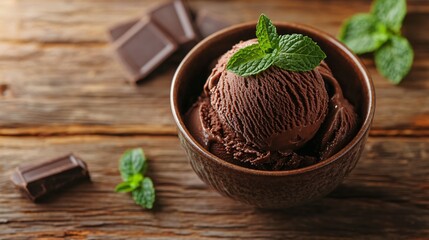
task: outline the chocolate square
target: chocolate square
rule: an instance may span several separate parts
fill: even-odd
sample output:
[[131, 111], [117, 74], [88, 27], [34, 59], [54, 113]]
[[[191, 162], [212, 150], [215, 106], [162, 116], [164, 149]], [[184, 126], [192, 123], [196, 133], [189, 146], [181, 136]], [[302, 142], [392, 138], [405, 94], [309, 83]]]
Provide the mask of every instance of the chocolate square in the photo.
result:
[[11, 177], [12, 181], [17, 188], [32, 201], [36, 201], [55, 191], [84, 179], [90, 179], [89, 172], [86, 163], [72, 154], [70, 154], [65, 156], [50, 160], [34, 164], [33, 163], [17, 167]]
[[138, 22], [133, 26], [114, 42], [114, 48], [117, 54], [123, 63], [123, 65], [127, 71], [131, 81], [135, 82], [147, 76], [170, 56], [174, 53], [177, 48], [177, 45], [173, 39], [169, 36], [154, 23], [145, 18]]
[[185, 47], [197, 43], [199, 37], [193, 25], [189, 11], [186, 7], [181, 0], [174, 0], [176, 1], [167, 2], [151, 10], [149, 13], [150, 18], [158, 25], [176, 41], [180, 45]]

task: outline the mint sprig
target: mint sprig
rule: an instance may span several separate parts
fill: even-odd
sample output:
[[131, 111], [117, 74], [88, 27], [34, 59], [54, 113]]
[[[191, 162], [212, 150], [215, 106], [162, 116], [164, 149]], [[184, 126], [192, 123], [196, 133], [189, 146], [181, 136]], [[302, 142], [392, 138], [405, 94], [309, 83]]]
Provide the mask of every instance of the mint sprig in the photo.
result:
[[122, 179], [126, 182], [133, 174], [142, 172], [145, 173], [146, 171], [147, 166], [147, 162], [144, 154], [142, 149], [141, 148], [138, 148], [134, 149], [130, 149], [125, 152], [121, 158], [121, 159], [119, 167]]
[[406, 14], [406, 0], [375, 0], [369, 13], [358, 14], [345, 21], [341, 29], [338, 37], [344, 43], [353, 51], [357, 54], [375, 52], [375, 63], [378, 71], [392, 83], [397, 85], [407, 75], [412, 65], [414, 55], [413, 50], [407, 39], [402, 36], [400, 32], [403, 20]]
[[120, 172], [123, 182], [117, 185], [115, 189], [116, 192], [131, 192], [134, 199], [136, 203], [144, 208], [148, 209], [152, 208], [155, 201], [155, 189], [152, 180], [148, 177], [145, 176], [148, 167], [147, 160], [142, 149], [141, 148], [137, 148], [128, 150], [123, 154], [120, 160], [119, 167]]
[[246, 76], [255, 75], [265, 70], [271, 66], [274, 62], [276, 58], [275, 53], [276, 55], [277, 51], [273, 54], [272, 52], [267, 54], [261, 49], [259, 44], [254, 44], [241, 49], [234, 54], [230, 59], [227, 65], [227, 69], [237, 74], [242, 76]]
[[357, 14], [346, 21], [339, 35], [340, 40], [343, 42], [357, 54], [361, 54], [375, 51], [384, 43], [388, 40], [389, 37], [387, 27], [383, 23], [379, 22], [377, 18], [370, 14]]
[[312, 39], [306, 36], [299, 34], [293, 34], [289, 35], [284, 35], [280, 36], [279, 47], [280, 49], [274, 64], [280, 68], [292, 71], [308, 71], [313, 69], [320, 64], [320, 63], [326, 56], [324, 52], [320, 48]]
[[276, 28], [272, 23], [270, 19], [263, 14], [262, 14], [259, 19], [257, 25], [256, 34], [260, 48], [264, 51], [263, 52], [269, 53], [273, 51], [274, 49], [278, 48], [279, 37], [277, 33]]
[[154, 202], [155, 198], [155, 191], [153, 183], [151, 179], [149, 178], [144, 178], [141, 185], [139, 189], [134, 190], [132, 193], [133, 198], [136, 203], [147, 209], [152, 209], [153, 207]]
[[315, 68], [327, 56], [311, 38], [300, 34], [278, 35], [275, 27], [267, 16], [262, 14], [257, 22], [256, 33], [258, 43], [250, 45], [239, 50], [231, 57], [227, 64], [227, 70], [234, 72], [236, 74], [244, 77], [258, 74], [274, 65], [283, 69], [291, 71], [309, 71]]
[[386, 43], [379, 49], [375, 53], [375, 60], [377, 64], [377, 68], [379, 72], [385, 76], [389, 76], [390, 81], [395, 84], [397, 84], [406, 76], [412, 65], [413, 61], [414, 54], [408, 40], [400, 36], [392, 36], [387, 43]]
[[402, 23], [407, 11], [406, 0], [376, 0], [372, 6], [371, 13], [391, 30], [396, 33], [400, 35], [400, 30], [402, 26]]

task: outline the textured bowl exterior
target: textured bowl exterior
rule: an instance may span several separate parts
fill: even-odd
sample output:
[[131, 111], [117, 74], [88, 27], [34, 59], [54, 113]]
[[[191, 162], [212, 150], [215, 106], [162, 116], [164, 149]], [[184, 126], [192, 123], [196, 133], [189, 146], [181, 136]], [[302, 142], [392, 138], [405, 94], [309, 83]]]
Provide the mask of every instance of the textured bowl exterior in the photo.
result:
[[352, 170], [356, 165], [362, 153], [367, 137], [367, 132], [364, 138], [360, 139], [358, 144], [339, 159], [329, 164], [311, 171], [302, 172], [304, 173], [282, 176], [276, 176], [249, 174], [244, 172], [227, 169], [222, 165], [203, 155], [179, 133], [180, 142], [186, 152], [191, 165], [196, 174], [207, 184], [223, 195], [239, 201], [245, 203], [263, 208], [285, 208], [303, 204], [307, 202], [321, 198], [335, 189]]
[[327, 60], [336, 75], [342, 79], [342, 86], [345, 94], [355, 105], [362, 116], [362, 126], [350, 143], [337, 153], [328, 159], [308, 167], [294, 170], [282, 171], [266, 171], [249, 169], [226, 162], [207, 151], [191, 136], [184, 123], [182, 116], [192, 101], [192, 95], [199, 95], [203, 82], [198, 83], [194, 80], [204, 81], [202, 75], [194, 75], [198, 72], [207, 71], [206, 66], [231, 47], [234, 43], [251, 38], [254, 33], [254, 23], [235, 26], [213, 35], [196, 46], [185, 58], [177, 70], [172, 82], [171, 97], [171, 108], [179, 131], [178, 135], [182, 146], [185, 150], [191, 165], [196, 174], [207, 184], [223, 195], [244, 203], [264, 208], [284, 208], [299, 205], [323, 197], [337, 187], [352, 170], [356, 165], [363, 151], [375, 110], [375, 96], [373, 84], [366, 69], [356, 56], [351, 53], [347, 48], [332, 37], [315, 29], [302, 25], [286, 23], [276, 23], [278, 30], [281, 34], [295, 32], [306, 34], [319, 43], [328, 56]]

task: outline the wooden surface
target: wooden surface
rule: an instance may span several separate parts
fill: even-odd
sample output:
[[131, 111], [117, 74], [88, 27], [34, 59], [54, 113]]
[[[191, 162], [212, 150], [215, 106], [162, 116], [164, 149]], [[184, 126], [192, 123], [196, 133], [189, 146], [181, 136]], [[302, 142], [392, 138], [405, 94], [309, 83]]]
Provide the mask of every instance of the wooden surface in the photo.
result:
[[[128, 84], [120, 67], [110, 52], [105, 31], [108, 26], [141, 15], [153, 2], [137, 0], [73, 1], [41, 0], [1, 0], [0, 5], [0, 239], [58, 238], [81, 239], [119, 239], [150, 238], [154, 239], [241, 238], [279, 239], [292, 238], [341, 239], [345, 238], [368, 239], [424, 239], [429, 237], [429, 37], [424, 27], [429, 25], [429, 1], [408, 0], [408, 11], [403, 32], [410, 39], [415, 51], [415, 62], [411, 72], [400, 86], [392, 86], [376, 72], [373, 61], [369, 58], [363, 59], [374, 80], [377, 96], [376, 114], [364, 156], [344, 183], [326, 198], [304, 206], [278, 211], [256, 209], [225, 198], [210, 189], [198, 179], [189, 166], [184, 151], [180, 148], [169, 106], [169, 85], [177, 64], [171, 63], [163, 66], [153, 78], [138, 86]], [[204, 9], [220, 14], [232, 23], [255, 20], [262, 11], [274, 20], [299, 22], [314, 26], [335, 35], [344, 19], [355, 13], [369, 10], [370, 1], [355, 0], [303, 1], [211, 1], [198, 0], [188, 2], [193, 9]], [[12, 169], [19, 164], [60, 155], [71, 151], [82, 157], [88, 164], [92, 175], [93, 183], [79, 185], [59, 194], [43, 204], [34, 204], [21, 197], [8, 180]], [[113, 193], [114, 185], [120, 181], [117, 169], [118, 158], [125, 149], [138, 146], [144, 147], [150, 160], [150, 174], [156, 184], [157, 202], [154, 211], [145, 211], [135, 205], [129, 195]]]

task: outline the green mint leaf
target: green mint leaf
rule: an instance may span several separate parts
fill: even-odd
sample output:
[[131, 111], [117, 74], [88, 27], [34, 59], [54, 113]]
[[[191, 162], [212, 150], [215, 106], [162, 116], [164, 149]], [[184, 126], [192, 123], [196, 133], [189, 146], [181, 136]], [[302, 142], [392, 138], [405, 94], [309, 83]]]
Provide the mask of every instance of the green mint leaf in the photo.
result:
[[143, 176], [141, 173], [136, 173], [128, 178], [128, 181], [118, 184], [115, 189], [116, 192], [130, 192], [134, 190], [139, 187], [142, 184]]
[[119, 184], [115, 187], [115, 192], [130, 192], [134, 190], [136, 188], [131, 187], [129, 182], [123, 182]]
[[246, 76], [255, 75], [265, 70], [273, 64], [275, 59], [276, 51], [269, 54], [265, 54], [260, 47], [259, 44], [254, 44], [249, 46], [248, 46], [237, 51], [230, 59], [227, 64], [227, 69], [241, 76]]
[[137, 173], [142, 173], [144, 174], [147, 168], [147, 162], [143, 151], [140, 147], [135, 149], [131, 149], [126, 151], [123, 155], [120, 160], [120, 164], [119, 168], [121, 173], [121, 175], [124, 181], [128, 181], [128, 179], [132, 176]]
[[391, 82], [394, 84], [398, 84], [408, 73], [411, 68], [413, 62], [414, 54], [413, 50], [408, 40], [400, 36], [392, 36], [387, 43], [375, 52], [375, 60], [376, 66], [379, 72]]
[[133, 175], [129, 178], [129, 180], [128, 181], [131, 187], [134, 189], [140, 186], [143, 179], [143, 175], [141, 173], [137, 173]]
[[132, 193], [133, 198], [137, 204], [147, 209], [152, 209], [153, 205], [155, 201], [155, 191], [152, 180], [147, 177], [143, 179], [143, 181], [141, 187], [134, 190]]
[[278, 41], [278, 35], [276, 29], [276, 28], [272, 23], [270, 19], [263, 14], [259, 17], [259, 18], [256, 29], [256, 34], [258, 41], [259, 45], [263, 52], [267, 53], [271, 53], [276, 47], [277, 49]]
[[118, 192], [131, 192], [134, 200], [138, 204], [145, 208], [150, 209], [152, 208], [155, 200], [155, 191], [152, 180], [149, 178], [144, 176], [147, 170], [148, 165], [143, 151], [141, 148], [131, 149], [126, 151], [121, 158], [119, 166], [122, 178], [125, 180], [116, 186], [115, 191]]
[[280, 36], [279, 45], [280, 49], [275, 61], [274, 65], [287, 70], [294, 71], [309, 71], [313, 69], [320, 64], [320, 63], [326, 56], [319, 46], [310, 38], [306, 36], [299, 34], [293, 34], [289, 35], [284, 35]]
[[349, 47], [353, 51], [357, 54], [361, 54], [375, 51], [377, 49], [384, 43], [388, 40], [389, 34], [388, 36], [387, 30], [384, 24], [380, 23], [375, 17], [369, 14], [357, 14], [348, 20], [344, 23], [340, 32], [339, 39]]
[[255, 75], [274, 65], [283, 69], [291, 71], [308, 71], [314, 69], [326, 56], [319, 46], [310, 38], [299, 34], [295, 34], [278, 36], [275, 27], [271, 22], [268, 17], [262, 14], [259, 19], [257, 26], [257, 30], [256, 34], [258, 39], [258, 44], [251, 45], [238, 50], [229, 60], [227, 64], [227, 70], [231, 71], [238, 75], [246, 77], [246, 76]]
[[407, 11], [406, 0], [376, 0], [373, 5], [371, 10], [372, 14], [394, 32], [398, 34], [401, 28], [402, 23]]

